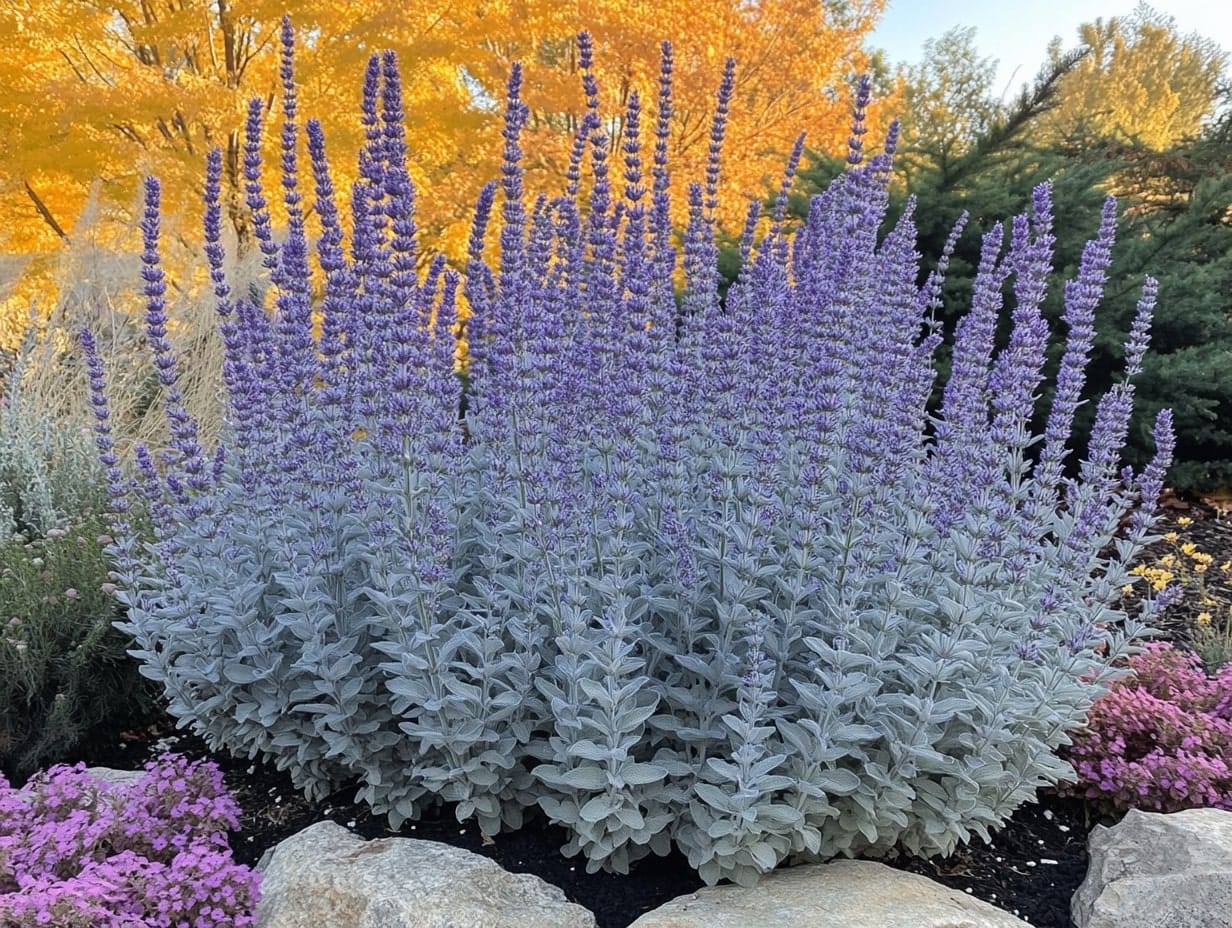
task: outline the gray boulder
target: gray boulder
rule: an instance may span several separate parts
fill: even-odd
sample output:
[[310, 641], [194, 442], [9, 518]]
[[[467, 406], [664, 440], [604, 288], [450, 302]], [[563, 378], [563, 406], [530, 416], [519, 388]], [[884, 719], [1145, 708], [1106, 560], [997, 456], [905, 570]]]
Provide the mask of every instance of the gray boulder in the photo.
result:
[[764, 875], [754, 888], [725, 885], [710, 887], [676, 899], [640, 917], [630, 928], [837, 928], [1029, 928], [1027, 923], [967, 894], [943, 886], [921, 876], [903, 872], [875, 862], [844, 860], [823, 864], [798, 866]]
[[[112, 788], [119, 789], [130, 787], [142, 779], [145, 775], [145, 770], [132, 771], [103, 767], [88, 767], [85, 772], [100, 783], [104, 790]], [[17, 797], [22, 801], [29, 801], [31, 797], [29, 792], [22, 790], [17, 793]]]
[[365, 841], [333, 822], [319, 822], [280, 843], [266, 864], [257, 914], [259, 928], [507, 928], [596, 928], [593, 914], [584, 907], [568, 902], [561, 890], [533, 876], [510, 874], [486, 857], [437, 842], [400, 838]]
[[1131, 810], [1120, 823], [1111, 827], [1096, 826], [1089, 840], [1090, 863], [1087, 876], [1072, 899], [1071, 914], [1078, 928], [1232, 928], [1232, 812], [1209, 809], [1198, 809], [1166, 814]]
[[114, 787], [125, 788], [133, 785], [142, 779], [147, 773], [143, 770], [122, 770], [104, 767], [89, 767], [86, 772], [92, 777]]

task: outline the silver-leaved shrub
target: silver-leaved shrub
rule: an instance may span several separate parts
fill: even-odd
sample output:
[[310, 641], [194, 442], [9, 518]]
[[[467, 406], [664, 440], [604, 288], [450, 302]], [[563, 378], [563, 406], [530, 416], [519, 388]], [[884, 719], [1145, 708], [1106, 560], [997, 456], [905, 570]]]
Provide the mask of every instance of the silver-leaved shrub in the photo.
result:
[[97, 512], [106, 499], [105, 478], [90, 439], [89, 419], [77, 425], [57, 420], [26, 393], [25, 380], [35, 345], [31, 338], [18, 353], [13, 368], [0, 384], [0, 544], [19, 538], [26, 541], [45, 537], [48, 531], [62, 527], [92, 509]]
[[[259, 161], [262, 101], [251, 106], [244, 168], [254, 233], [264, 252], [277, 302], [269, 310], [227, 287], [220, 241], [220, 155], [208, 158], [206, 236], [227, 352], [228, 429], [224, 447], [207, 456], [182, 405], [165, 319], [156, 180], [147, 184], [145, 272], [150, 342], [166, 392], [175, 446], [159, 460], [140, 452], [140, 476], [129, 486], [111, 445], [100, 357], [86, 333], [101, 451], [113, 478], [113, 507], [121, 529], [132, 492], [145, 495], [158, 531], [152, 546], [115, 545], [135, 656], [165, 691], [172, 713], [220, 750], [272, 757], [312, 797], [358, 781], [361, 797], [396, 824], [445, 800], [489, 835], [518, 825], [533, 806], [572, 834], [564, 852], [616, 871], [677, 845], [706, 880], [750, 883], [782, 862], [903, 849], [932, 855], [994, 828], [1041, 786], [1073, 773], [1056, 755], [1152, 616], [1153, 603], [1133, 618], [1113, 608], [1129, 559], [1147, 539], [1172, 443], [1170, 414], [1158, 417], [1156, 459], [1139, 473], [1117, 469], [1156, 288], [1148, 280], [1128, 348], [1126, 377], [1100, 401], [1091, 445], [1073, 478], [1063, 470], [1116, 220], [1112, 202], [1065, 293], [1067, 339], [1043, 436], [1029, 429], [1050, 333], [1039, 309], [1051, 274], [1051, 194], [1039, 188], [1032, 213], [987, 232], [970, 312], [960, 324], [939, 413], [927, 414], [939, 334], [932, 323], [944, 266], [921, 285], [910, 210], [880, 239], [893, 146], [864, 161], [861, 87], [847, 173], [813, 201], [806, 223], [789, 235], [782, 216], [801, 142], [767, 221], [751, 207], [739, 280], [719, 303], [714, 210], [734, 64], [720, 87], [705, 182], [690, 187], [688, 228], [678, 240], [669, 212], [672, 57], [667, 45], [651, 127], [633, 93], [617, 139], [604, 134], [586, 36], [579, 41], [587, 100], [562, 196], [527, 197], [522, 190], [520, 68], [509, 79], [502, 178], [482, 191], [464, 274], [418, 251], [396, 60], [389, 54], [371, 59], [362, 98], [366, 137], [350, 202], [354, 232], [346, 246], [319, 123], [305, 124], [313, 190], [300, 186], [301, 140], [285, 29], [281, 182], [289, 224], [284, 241], [273, 238]], [[311, 280], [305, 196], [312, 204], [321, 282]], [[485, 257], [489, 217], [499, 208], [498, 257]], [[994, 350], [1005, 301], [1011, 303], [1008, 347]], [[456, 375], [460, 333], [465, 343], [465, 380]]]

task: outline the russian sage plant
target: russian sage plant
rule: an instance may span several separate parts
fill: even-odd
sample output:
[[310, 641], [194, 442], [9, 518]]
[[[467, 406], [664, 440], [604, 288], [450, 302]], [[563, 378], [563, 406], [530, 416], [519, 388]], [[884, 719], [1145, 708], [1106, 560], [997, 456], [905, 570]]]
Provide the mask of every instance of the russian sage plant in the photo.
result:
[[[1052, 271], [1050, 189], [1037, 190], [1032, 213], [990, 231], [939, 413], [928, 416], [942, 266], [921, 287], [911, 210], [880, 240], [894, 143], [863, 159], [865, 83], [860, 85], [847, 173], [813, 201], [805, 224], [789, 235], [783, 209], [804, 140], [796, 146], [771, 215], [749, 208], [740, 278], [720, 304], [714, 213], [734, 63], [719, 86], [705, 178], [688, 189], [688, 224], [679, 240], [669, 217], [672, 51], [666, 44], [655, 106], [631, 93], [618, 139], [605, 135], [587, 36], [579, 37], [586, 110], [575, 135], [563, 196], [525, 193], [519, 138], [528, 117], [517, 65], [508, 80], [502, 176], [480, 195], [464, 273], [419, 250], [396, 59], [389, 53], [370, 59], [361, 102], [366, 137], [349, 203], [354, 231], [346, 244], [319, 123], [303, 127], [313, 189], [305, 190], [289, 26], [284, 29], [281, 189], [288, 222], [284, 240], [274, 239], [259, 156], [263, 103], [250, 107], [244, 168], [248, 208], [277, 298], [269, 309], [230, 289], [221, 269], [219, 153], [208, 156], [205, 232], [227, 355], [228, 424], [224, 446], [207, 455], [180, 398], [158, 254], [158, 182], [146, 183], [144, 274], [150, 338], [176, 441], [160, 458], [139, 452], [140, 478], [127, 485], [110, 440], [101, 361], [86, 333], [100, 450], [112, 474], [117, 558], [134, 654], [165, 691], [173, 714], [220, 750], [271, 757], [312, 797], [358, 781], [361, 797], [396, 825], [445, 800], [489, 835], [518, 825], [533, 806], [571, 832], [565, 851], [616, 871], [677, 845], [706, 880], [749, 883], [781, 862], [889, 852], [942, 853], [999, 825], [1038, 788], [1073, 772], [1056, 754], [1152, 618], [1154, 602], [1132, 617], [1113, 608], [1131, 556], [1147, 541], [1173, 439], [1167, 411], [1156, 422], [1157, 457], [1140, 472], [1117, 469], [1156, 290], [1148, 280], [1126, 352], [1126, 376], [1100, 401], [1092, 443], [1075, 477], [1066, 477], [1067, 444], [1113, 240], [1114, 203], [1065, 289], [1068, 335], [1044, 435], [1029, 431], [1050, 334], [1039, 310]], [[124, 539], [125, 513], [144, 497], [158, 536], [146, 549]], [[305, 199], [311, 198], [320, 281], [311, 272]], [[1012, 302], [1008, 347], [994, 350], [1004, 299]], [[455, 372], [463, 343], [467, 387]]]

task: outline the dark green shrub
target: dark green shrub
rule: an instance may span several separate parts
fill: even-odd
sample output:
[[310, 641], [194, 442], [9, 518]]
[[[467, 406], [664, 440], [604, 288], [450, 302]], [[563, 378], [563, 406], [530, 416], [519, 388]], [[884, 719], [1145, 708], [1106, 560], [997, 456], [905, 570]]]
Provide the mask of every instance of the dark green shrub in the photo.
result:
[[108, 578], [109, 564], [103, 549], [106, 539], [103, 519], [88, 513], [66, 527], [49, 529], [47, 536], [29, 541], [17, 535], [0, 546], [0, 772], [19, 783], [42, 767], [69, 759], [92, 739], [113, 737], [126, 727], [148, 721], [155, 714], [156, 702], [150, 685], [138, 673], [138, 664], [125, 654], [132, 641], [111, 624], [120, 617]]

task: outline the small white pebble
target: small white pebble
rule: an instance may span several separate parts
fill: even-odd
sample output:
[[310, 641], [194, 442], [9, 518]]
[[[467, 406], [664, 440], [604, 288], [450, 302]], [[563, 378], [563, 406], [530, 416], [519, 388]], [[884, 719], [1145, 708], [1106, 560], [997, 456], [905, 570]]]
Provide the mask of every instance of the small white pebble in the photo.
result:
[[347, 823], [347, 827], [352, 828], [356, 827], [356, 821], [354, 820], [349, 820]]
[[1043, 814], [1044, 820], [1052, 821], [1054, 817], [1052, 810], [1044, 810]]
[[1037, 866], [1036, 862], [1034, 861], [1027, 861], [1026, 863], [1028, 867], [1033, 867]]
[[1039, 839], [1037, 843], [1041, 846], [1042, 846], [1046, 843], [1043, 839]]
[[278, 796], [277, 795], [274, 799], [275, 804], [280, 804], [282, 800], [282, 797]]
[[1000, 863], [1002, 862], [1002, 858], [1000, 857], [996, 857], [995, 860], [995, 862]]
[[1058, 825], [1058, 830], [1064, 833], [1068, 833], [1070, 830], [1069, 826]]
[[250, 775], [254, 774], [255, 770], [255, 765], [250, 765], [247, 769], [247, 774]]
[[1042, 859], [1038, 862], [1043, 865], [1058, 865], [1059, 862], [1056, 860], [1045, 858], [1040, 858]]
[[250, 843], [254, 842], [255, 838], [255, 836], [250, 835], [245, 839]]
[[969, 887], [965, 888], [965, 890], [966, 894], [973, 894], [973, 890]]

